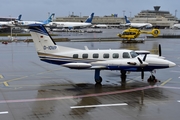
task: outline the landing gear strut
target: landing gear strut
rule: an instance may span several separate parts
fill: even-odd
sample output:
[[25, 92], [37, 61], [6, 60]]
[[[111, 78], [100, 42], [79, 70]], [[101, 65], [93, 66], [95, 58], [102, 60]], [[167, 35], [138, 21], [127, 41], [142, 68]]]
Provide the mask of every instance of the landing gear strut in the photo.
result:
[[121, 73], [121, 78], [122, 82], [126, 82], [126, 71], [122, 70], [120, 71]]
[[126, 85], [126, 71], [122, 70], [120, 71], [121, 73], [121, 85], [124, 89]]
[[100, 75], [100, 69], [95, 69], [95, 76], [94, 76], [96, 84], [101, 84], [102, 80], [102, 77]]

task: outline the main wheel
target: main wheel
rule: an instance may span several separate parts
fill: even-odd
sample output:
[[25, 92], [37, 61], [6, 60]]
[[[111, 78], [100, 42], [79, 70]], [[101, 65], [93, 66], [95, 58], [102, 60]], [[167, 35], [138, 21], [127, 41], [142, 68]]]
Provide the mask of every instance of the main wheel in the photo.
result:
[[95, 82], [99, 84], [102, 82], [102, 77], [100, 75], [98, 79], [96, 77]]

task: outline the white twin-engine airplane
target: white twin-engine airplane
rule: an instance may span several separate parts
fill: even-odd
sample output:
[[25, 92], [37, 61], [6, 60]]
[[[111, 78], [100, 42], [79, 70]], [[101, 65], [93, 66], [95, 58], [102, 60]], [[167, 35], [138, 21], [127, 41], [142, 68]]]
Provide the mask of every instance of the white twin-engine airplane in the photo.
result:
[[[42, 61], [53, 64], [60, 65], [73, 69], [86, 69], [95, 70], [95, 75], [94, 75], [96, 84], [97, 83], [101, 83], [102, 79], [100, 75], [100, 71], [103, 70], [120, 70], [122, 74], [126, 75], [126, 71], [141, 72], [142, 79], [144, 79], [144, 71], [149, 71], [151, 72], [156, 69], [163, 69], [175, 66], [176, 64], [158, 55], [150, 54], [147, 53], [149, 52], [140, 51], [134, 52], [136, 51], [124, 49], [120, 49], [96, 50], [90, 50], [86, 47], [85, 46], [85, 50], [56, 45], [56, 44], [48, 33], [44, 26], [39, 24], [29, 25], [30, 32], [36, 48], [38, 55]], [[136, 54], [141, 52], [141, 55]], [[154, 78], [155, 80], [155, 77], [151, 77]]]

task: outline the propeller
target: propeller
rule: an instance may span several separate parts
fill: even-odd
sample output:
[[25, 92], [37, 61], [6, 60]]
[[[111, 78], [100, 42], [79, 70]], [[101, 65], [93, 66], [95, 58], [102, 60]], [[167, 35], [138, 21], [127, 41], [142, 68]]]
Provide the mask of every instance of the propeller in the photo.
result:
[[161, 45], [159, 43], [159, 56], [163, 55], [162, 54], [161, 49]]
[[[143, 60], [143, 61], [138, 57], [136, 58], [139, 60], [140, 64], [142, 64], [144, 63], [142, 62], [146, 60], [147, 54], [145, 54]], [[143, 65], [141, 68], [141, 78], [143, 81], [144, 77], [144, 74]]]

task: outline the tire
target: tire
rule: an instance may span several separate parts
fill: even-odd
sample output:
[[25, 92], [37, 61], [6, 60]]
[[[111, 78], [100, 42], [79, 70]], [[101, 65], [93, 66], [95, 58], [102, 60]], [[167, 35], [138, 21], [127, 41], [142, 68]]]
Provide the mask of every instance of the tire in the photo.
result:
[[98, 85], [99, 84], [102, 82], [102, 78], [103, 77], [99, 76], [99, 79], [95, 79], [95, 81]]

